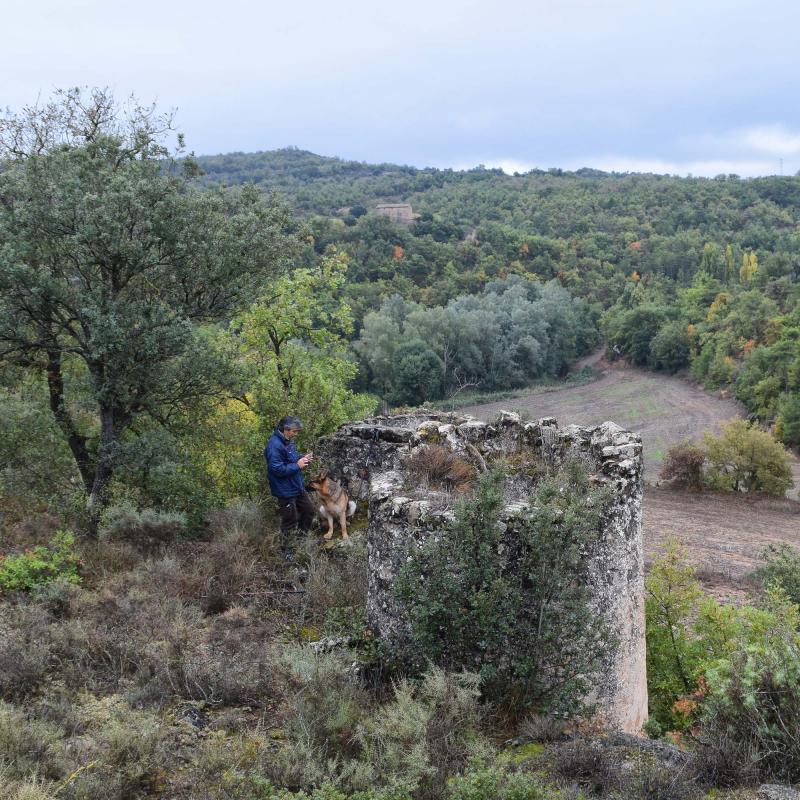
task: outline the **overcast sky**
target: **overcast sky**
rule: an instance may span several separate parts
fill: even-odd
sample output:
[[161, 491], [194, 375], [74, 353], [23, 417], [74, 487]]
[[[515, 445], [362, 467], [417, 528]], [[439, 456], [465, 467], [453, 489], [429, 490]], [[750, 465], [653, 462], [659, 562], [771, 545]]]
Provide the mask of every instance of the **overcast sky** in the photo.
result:
[[743, 175], [774, 174], [800, 171], [800, 3], [768, 0], [547, 0], [436, 0], [275, 2], [155, 0], [3, 0], [0, 57], [0, 105], [16, 108], [49, 95], [53, 88], [77, 85], [103, 86], [178, 110], [177, 121], [189, 148], [200, 154], [273, 149], [289, 145], [349, 159], [444, 167], [501, 166], [510, 171], [553, 167], [711, 175], [734, 172]]

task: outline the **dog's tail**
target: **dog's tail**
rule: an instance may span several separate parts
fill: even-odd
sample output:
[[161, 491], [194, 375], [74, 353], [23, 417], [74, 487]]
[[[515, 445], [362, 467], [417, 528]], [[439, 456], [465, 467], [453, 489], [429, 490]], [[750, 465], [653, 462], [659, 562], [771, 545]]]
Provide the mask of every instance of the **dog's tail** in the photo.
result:
[[347, 517], [352, 517], [356, 510], [356, 502], [352, 500], [348, 501], [347, 513]]

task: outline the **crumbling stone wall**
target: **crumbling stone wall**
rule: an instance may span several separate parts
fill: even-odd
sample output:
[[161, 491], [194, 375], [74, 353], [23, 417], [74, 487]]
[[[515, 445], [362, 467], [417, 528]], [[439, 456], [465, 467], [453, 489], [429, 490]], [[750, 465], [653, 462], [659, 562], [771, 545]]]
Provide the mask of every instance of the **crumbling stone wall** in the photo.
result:
[[[592, 697], [598, 708], [598, 723], [611, 729], [637, 733], [647, 718], [642, 531], [642, 438], [609, 422], [588, 428], [571, 425], [560, 429], [553, 418], [523, 424], [518, 415], [503, 411], [495, 425], [457, 414], [422, 412], [375, 418], [345, 425], [322, 442], [316, 453], [353, 496], [369, 503], [368, 540], [369, 566], [368, 617], [375, 634], [391, 641], [402, 638], [407, 627], [391, 588], [396, 575], [417, 546], [453, 519], [452, 504], [443, 492], [414, 490], [415, 477], [407, 474], [406, 461], [416, 449], [430, 442], [440, 442], [480, 469], [495, 455], [512, 456], [524, 449], [555, 468], [570, 456], [585, 461], [594, 481], [610, 487], [612, 495], [603, 524], [591, 552], [590, 584], [595, 612], [607, 622], [619, 643], [597, 682]], [[507, 520], [524, 511], [524, 499], [534, 487], [523, 478], [516, 491], [507, 489], [503, 518]]]

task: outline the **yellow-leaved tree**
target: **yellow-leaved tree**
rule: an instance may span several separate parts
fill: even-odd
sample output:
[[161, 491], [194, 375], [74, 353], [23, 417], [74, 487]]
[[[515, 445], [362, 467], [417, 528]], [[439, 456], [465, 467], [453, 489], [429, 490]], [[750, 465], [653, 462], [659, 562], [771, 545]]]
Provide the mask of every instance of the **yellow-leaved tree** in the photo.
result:
[[263, 449], [278, 420], [285, 415], [298, 415], [305, 424], [297, 445], [302, 452], [313, 449], [315, 438], [331, 432], [344, 421], [361, 418], [377, 408], [377, 397], [353, 392], [350, 387], [359, 367], [348, 353], [348, 341], [353, 329], [352, 312], [342, 292], [347, 270], [346, 255], [334, 251], [321, 258], [314, 267], [295, 269], [269, 285], [268, 290], [232, 322], [226, 344], [241, 369], [241, 395], [221, 405], [214, 421], [221, 452], [207, 454], [207, 465], [227, 495], [254, 496], [262, 490], [264, 478]]

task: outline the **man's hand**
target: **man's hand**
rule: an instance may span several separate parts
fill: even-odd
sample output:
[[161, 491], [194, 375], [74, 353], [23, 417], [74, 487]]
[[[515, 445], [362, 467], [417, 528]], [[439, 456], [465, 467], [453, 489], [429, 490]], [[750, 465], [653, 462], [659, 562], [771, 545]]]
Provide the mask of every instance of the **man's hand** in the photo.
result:
[[297, 465], [303, 470], [313, 459], [313, 454], [309, 453], [298, 460]]

